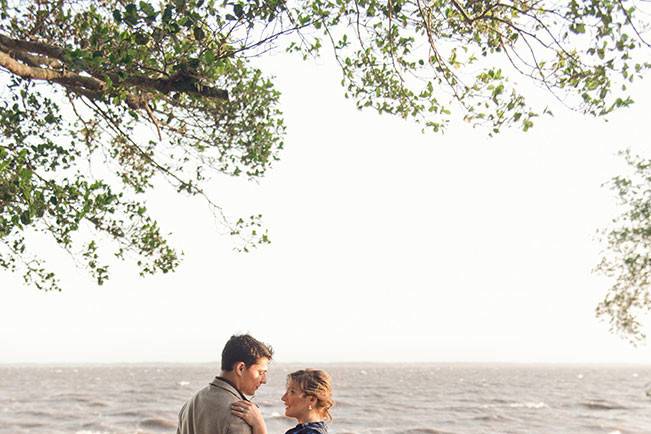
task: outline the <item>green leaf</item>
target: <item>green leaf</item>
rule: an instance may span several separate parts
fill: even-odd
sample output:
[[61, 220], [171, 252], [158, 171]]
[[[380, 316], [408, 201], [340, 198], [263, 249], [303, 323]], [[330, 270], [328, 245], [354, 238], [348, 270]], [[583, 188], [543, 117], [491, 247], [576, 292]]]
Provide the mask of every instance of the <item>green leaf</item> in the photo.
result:
[[29, 225], [32, 221], [30, 214], [28, 210], [24, 210], [20, 215], [20, 222], [25, 225]]
[[165, 9], [162, 16], [162, 21], [165, 25], [166, 24], [170, 22], [172, 18], [173, 8], [171, 5], [167, 5], [165, 8]]
[[236, 17], [240, 18], [242, 17], [244, 13], [243, 6], [239, 3], [238, 3], [233, 6], [233, 11]]
[[186, 0], [175, 0], [174, 2], [176, 7], [178, 11], [182, 11], [185, 9], [186, 5]]
[[139, 17], [136, 5], [132, 3], [130, 3], [125, 6], [124, 21], [128, 24], [134, 26], [138, 23], [140, 17]]
[[140, 9], [143, 13], [149, 17], [153, 17], [157, 15], [157, 13], [152, 5], [144, 1], [140, 1]]
[[146, 45], [149, 40], [149, 36], [146, 34], [142, 32], [137, 32], [134, 34], [134, 38], [137, 44], [142, 45]]
[[197, 41], [200, 41], [204, 39], [205, 37], [205, 33], [201, 27], [199, 26], [195, 26], [193, 30], [194, 36]]

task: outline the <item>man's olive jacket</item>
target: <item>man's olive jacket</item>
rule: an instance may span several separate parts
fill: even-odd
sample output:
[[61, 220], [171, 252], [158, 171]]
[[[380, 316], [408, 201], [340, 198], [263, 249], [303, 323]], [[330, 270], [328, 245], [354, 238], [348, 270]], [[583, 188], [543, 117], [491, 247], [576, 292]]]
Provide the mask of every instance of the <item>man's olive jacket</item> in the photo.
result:
[[246, 398], [231, 384], [217, 376], [209, 385], [198, 392], [188, 401], [184, 404], [179, 414], [179, 421], [176, 434], [252, 434], [252, 428], [240, 418], [231, 414], [230, 404]]

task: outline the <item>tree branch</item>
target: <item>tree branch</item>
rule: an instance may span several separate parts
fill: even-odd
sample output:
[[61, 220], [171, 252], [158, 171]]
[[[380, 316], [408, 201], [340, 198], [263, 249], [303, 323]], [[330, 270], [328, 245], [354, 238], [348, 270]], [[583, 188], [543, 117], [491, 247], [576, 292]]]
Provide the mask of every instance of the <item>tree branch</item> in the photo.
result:
[[225, 90], [203, 85], [198, 78], [186, 73], [180, 73], [166, 79], [145, 77], [144, 76], [128, 78], [121, 81], [117, 76], [110, 78], [117, 84], [124, 84], [143, 89], [154, 90], [166, 94], [173, 92], [180, 92], [210, 98], [228, 100], [228, 92]]
[[37, 42], [13, 39], [6, 36], [7, 35], [0, 34], [0, 43], [10, 48], [26, 52], [35, 53], [63, 61], [65, 52], [63, 49], [43, 43]]
[[[65, 50], [43, 43], [13, 39], [0, 34], [0, 45], [9, 49], [0, 51], [0, 64], [11, 72], [24, 78], [29, 79], [49, 81], [69, 86], [81, 86], [88, 90], [104, 92], [108, 89], [104, 79], [104, 74], [86, 70], [88, 77], [77, 72], [41, 68], [37, 65], [56, 66], [60, 67], [65, 65]], [[154, 90], [166, 94], [173, 92], [179, 92], [204, 97], [228, 100], [228, 92], [225, 90], [203, 85], [199, 78], [183, 71], [167, 78], [153, 78], [144, 76], [121, 79], [117, 74], [107, 74], [116, 85], [124, 84], [143, 89]], [[17, 58], [25, 63], [18, 63], [14, 58]], [[33, 53], [41, 55], [36, 57]]]
[[26, 79], [41, 80], [53, 82], [68, 86], [78, 87], [82, 87], [89, 90], [97, 91], [101, 91], [105, 90], [105, 83], [93, 77], [83, 76], [79, 74], [68, 71], [59, 71], [27, 65], [17, 61], [4, 51], [0, 51], [0, 67], [3, 67], [12, 73]]

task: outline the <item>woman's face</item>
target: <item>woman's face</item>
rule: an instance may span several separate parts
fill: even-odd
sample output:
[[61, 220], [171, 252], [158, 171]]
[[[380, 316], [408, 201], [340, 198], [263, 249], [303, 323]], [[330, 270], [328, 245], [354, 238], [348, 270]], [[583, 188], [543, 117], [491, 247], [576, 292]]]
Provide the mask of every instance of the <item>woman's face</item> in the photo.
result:
[[307, 395], [302, 391], [300, 387], [291, 380], [289, 380], [287, 384], [287, 390], [281, 399], [285, 405], [285, 415], [296, 419], [301, 423], [305, 420], [311, 411], [310, 407], [314, 405], [314, 398]]

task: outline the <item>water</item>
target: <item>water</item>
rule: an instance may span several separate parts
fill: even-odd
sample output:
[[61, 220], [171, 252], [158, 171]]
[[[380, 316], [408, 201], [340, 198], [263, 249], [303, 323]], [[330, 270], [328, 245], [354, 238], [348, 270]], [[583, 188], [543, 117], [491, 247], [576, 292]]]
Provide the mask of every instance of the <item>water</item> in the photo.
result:
[[[417, 365], [356, 364], [352, 365], [313, 365], [331, 372], [335, 388], [334, 420], [330, 425], [331, 434], [425, 434], [448, 433], [460, 434], [517, 433], [547, 434], [562, 433], [650, 434], [651, 428], [651, 380], [651, 366], [553, 366], [451, 364]], [[0, 434], [47, 433], [104, 434], [113, 433], [134, 434], [175, 432], [178, 411], [185, 400], [212, 380], [217, 370], [217, 363], [209, 365], [117, 365], [81, 366], [0, 366]], [[283, 416], [282, 395], [287, 373], [306, 366], [272, 364], [268, 384], [261, 388], [256, 398], [267, 420], [270, 434], [281, 434], [295, 423]]]

